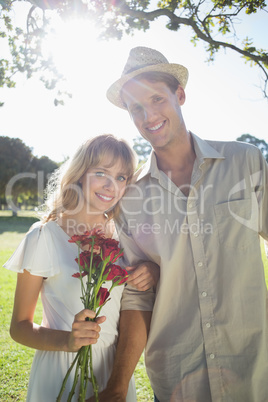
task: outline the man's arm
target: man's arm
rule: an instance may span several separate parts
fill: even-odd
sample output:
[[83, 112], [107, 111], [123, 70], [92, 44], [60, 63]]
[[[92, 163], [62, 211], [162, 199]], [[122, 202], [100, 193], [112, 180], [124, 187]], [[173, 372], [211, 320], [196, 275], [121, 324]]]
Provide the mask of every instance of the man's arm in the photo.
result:
[[[105, 390], [99, 394], [99, 398], [100, 402], [125, 402], [128, 390], [129, 382], [146, 344], [149, 331], [152, 311], [124, 310], [126, 311], [121, 311], [119, 329], [119, 336], [115, 359], [112, 373]], [[94, 401], [94, 398], [90, 398], [90, 401]]]
[[[149, 289], [146, 291], [139, 291], [128, 284], [124, 289], [121, 304], [121, 309], [119, 327], [119, 335], [114, 364], [111, 376], [104, 391], [100, 393], [100, 402], [125, 402], [131, 377], [147, 342], [155, 296], [153, 289]], [[136, 265], [141, 261], [147, 261], [148, 258], [134, 240], [129, 232], [127, 222], [122, 214], [120, 220], [116, 221], [117, 233], [118, 231], [121, 246], [124, 250], [124, 257], [122, 262], [124, 267]], [[89, 401], [94, 401], [94, 398], [90, 398]]]

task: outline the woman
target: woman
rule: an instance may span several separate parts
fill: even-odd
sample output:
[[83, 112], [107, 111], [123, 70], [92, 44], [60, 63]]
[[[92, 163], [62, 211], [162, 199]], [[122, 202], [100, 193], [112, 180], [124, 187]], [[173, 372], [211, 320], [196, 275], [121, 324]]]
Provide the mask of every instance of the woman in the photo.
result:
[[[94, 312], [84, 309], [80, 298], [81, 294], [80, 281], [71, 276], [79, 269], [75, 261], [78, 252], [77, 245], [68, 241], [73, 234], [81, 234], [96, 227], [101, 229], [107, 238], [116, 236], [112, 217], [116, 217], [118, 203], [131, 179], [135, 169], [135, 160], [133, 152], [125, 142], [110, 135], [102, 135], [88, 141], [80, 147], [70, 162], [55, 173], [48, 187], [48, 195], [46, 205], [47, 213], [40, 222], [34, 224], [5, 267], [18, 273], [13, 313], [10, 330], [12, 338], [19, 343], [37, 349], [32, 366], [27, 397], [27, 401], [36, 402], [55, 401], [60, 390], [63, 379], [77, 352], [84, 345], [93, 344], [93, 358], [94, 372], [98, 382], [100, 391], [104, 389], [109, 378], [112, 367], [118, 333], [120, 302], [123, 286], [116, 287], [111, 294], [111, 299], [102, 309], [103, 316], [97, 318], [95, 323], [85, 318], [95, 318]], [[129, 278], [129, 282], [138, 288], [144, 290], [156, 285], [159, 274], [158, 268], [154, 263], [146, 262], [137, 267]], [[41, 325], [34, 324], [34, 313], [40, 292], [43, 306], [43, 319]], [[127, 402], [136, 401], [135, 387], [133, 379], [129, 386]], [[68, 380], [62, 400], [66, 401], [73, 382], [74, 372]], [[86, 398], [93, 394], [90, 382]], [[77, 400], [77, 390], [72, 400]]]

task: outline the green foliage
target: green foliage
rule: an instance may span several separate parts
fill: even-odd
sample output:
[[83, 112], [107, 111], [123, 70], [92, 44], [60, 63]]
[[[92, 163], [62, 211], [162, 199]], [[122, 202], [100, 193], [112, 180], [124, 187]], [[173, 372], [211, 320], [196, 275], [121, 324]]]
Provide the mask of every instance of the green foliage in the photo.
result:
[[158, 2], [157, 6], [162, 9], [167, 9], [173, 12], [178, 8], [180, 3], [182, 3], [178, 0], [162, 0]]
[[[208, 55], [208, 61], [213, 61], [218, 51], [223, 48], [237, 52], [252, 66], [258, 67], [263, 77], [263, 85], [262, 89], [264, 97], [268, 97], [267, 93], [268, 73], [268, 53], [266, 49], [258, 48], [251, 38], [238, 38], [235, 28], [241, 15], [250, 17], [250, 15], [262, 11], [267, 12], [265, 0], [170, 0], [160, 0], [156, 4], [155, 0], [24, 0], [30, 6], [26, 23], [27, 29], [24, 31], [13, 26], [12, 18], [15, 1], [1, 0], [0, 21], [0, 40], [8, 40], [11, 58], [0, 59], [0, 86], [14, 87], [13, 75], [19, 72], [24, 73], [29, 78], [38, 73], [48, 89], [55, 89], [64, 78], [54, 65], [52, 59], [43, 55], [41, 51], [42, 40], [46, 37], [50, 26], [50, 19], [53, 13], [58, 15], [63, 19], [79, 15], [97, 22], [98, 26], [102, 31], [100, 36], [107, 38], [114, 37], [121, 40], [123, 33], [130, 35], [137, 30], [147, 31], [150, 27], [150, 23], [163, 16], [165, 27], [170, 30], [177, 31], [183, 25], [190, 27], [192, 31], [191, 42], [195, 45], [200, 41], [205, 42]], [[62, 97], [58, 94], [55, 101], [55, 105], [64, 104]]]
[[266, 256], [264, 247], [264, 243], [261, 239], [261, 247], [263, 263], [264, 267], [265, 279], [267, 287], [268, 289], [268, 258]]
[[253, 145], [254, 145], [260, 149], [267, 162], [268, 162], [268, 143], [266, 143], [263, 139], [259, 139], [249, 134], [244, 134], [237, 138], [237, 141], [240, 141], [249, 143]]
[[[58, 83], [64, 80], [63, 76], [57, 69], [53, 61], [49, 56], [45, 56], [42, 52], [42, 41], [46, 38], [49, 27], [49, 17], [47, 17], [43, 9], [38, 8], [29, 1], [25, 2], [29, 4], [29, 9], [27, 19], [25, 22], [26, 30], [14, 26], [12, 22], [13, 6], [13, 2], [5, 1], [1, 1], [2, 11], [0, 8], [0, 39], [6, 39], [10, 50], [10, 58], [0, 59], [0, 87], [7, 86], [9, 89], [15, 87], [15, 81], [13, 78], [15, 74], [20, 73], [25, 74], [28, 79], [34, 75], [38, 75], [48, 89], [54, 89]], [[57, 98], [62, 94], [58, 93], [56, 98], [59, 105], [64, 102], [61, 97], [59, 101]], [[41, 2], [49, 9], [49, 2], [45, 0]], [[58, 5], [61, 2], [53, 2]]]
[[12, 203], [16, 206], [18, 206], [18, 202], [23, 203], [27, 202], [27, 200], [31, 200], [31, 205], [37, 205], [39, 199], [43, 200], [43, 192], [48, 180], [48, 176], [58, 167], [57, 163], [44, 156], [40, 158], [33, 156], [31, 148], [27, 146], [18, 138], [0, 137], [0, 203], [5, 204], [7, 200], [5, 198], [8, 193], [11, 198]]
[[[19, 138], [0, 137], [0, 179], [1, 197], [5, 196], [4, 195], [6, 186], [8, 182], [12, 177], [21, 172], [26, 172], [28, 171], [32, 155], [31, 149], [24, 144]], [[18, 196], [18, 193], [22, 191], [23, 187], [27, 192], [28, 188], [27, 183], [23, 180], [14, 185], [14, 191]]]
[[[16, 274], [1, 267], [11, 255], [35, 219], [15, 218], [4, 218], [0, 215], [0, 225], [1, 229], [0, 234], [0, 304], [1, 317], [0, 338], [0, 379], [1, 383], [0, 400], [4, 402], [8, 402], [12, 400], [26, 400], [27, 387], [31, 365], [34, 353], [34, 350], [15, 343], [9, 336], [9, 329], [11, 318], [16, 281]], [[40, 300], [36, 312], [35, 319], [37, 323], [41, 323], [42, 310]]]
[[153, 402], [154, 398], [153, 396], [153, 392], [151, 388], [150, 382], [147, 375], [144, 360], [144, 355], [142, 355], [137, 365], [134, 373], [136, 389], [137, 397], [137, 401], [140, 402]]
[[137, 155], [138, 155], [139, 161], [140, 162], [145, 162], [151, 152], [152, 148], [149, 142], [144, 139], [144, 138], [139, 136], [139, 137], [134, 138], [133, 143], [134, 141], [134, 145], [133, 148]]

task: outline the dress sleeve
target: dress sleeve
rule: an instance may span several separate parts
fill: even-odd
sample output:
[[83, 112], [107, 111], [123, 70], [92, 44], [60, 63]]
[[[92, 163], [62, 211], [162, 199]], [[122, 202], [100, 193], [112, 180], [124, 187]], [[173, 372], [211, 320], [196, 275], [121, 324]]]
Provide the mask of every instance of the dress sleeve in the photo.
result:
[[23, 273], [26, 270], [33, 275], [45, 277], [51, 277], [60, 273], [60, 268], [54, 250], [54, 242], [50, 231], [46, 224], [43, 227], [40, 222], [36, 222], [31, 228], [8, 261], [3, 266], [9, 270], [19, 273]]

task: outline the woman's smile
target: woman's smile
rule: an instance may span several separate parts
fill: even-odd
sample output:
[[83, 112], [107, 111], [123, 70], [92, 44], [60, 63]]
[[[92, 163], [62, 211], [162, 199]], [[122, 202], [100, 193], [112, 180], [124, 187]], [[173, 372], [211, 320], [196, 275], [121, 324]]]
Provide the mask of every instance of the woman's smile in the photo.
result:
[[105, 202], [111, 202], [114, 198], [115, 197], [109, 196], [102, 194], [95, 192], [97, 193], [95, 193], [98, 198]]

